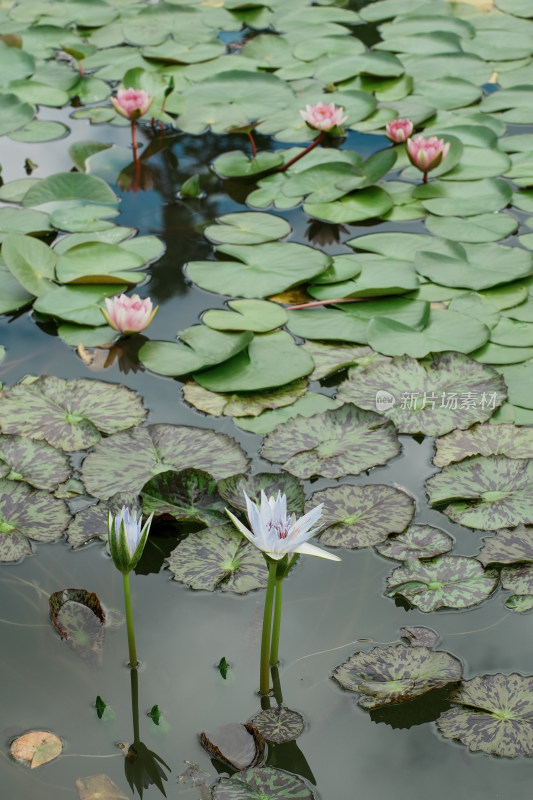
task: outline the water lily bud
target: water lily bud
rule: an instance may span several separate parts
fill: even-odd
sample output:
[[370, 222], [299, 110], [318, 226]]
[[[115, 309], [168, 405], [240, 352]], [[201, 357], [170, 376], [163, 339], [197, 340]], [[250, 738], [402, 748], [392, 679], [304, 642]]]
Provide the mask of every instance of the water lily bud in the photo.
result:
[[116, 97], [110, 97], [111, 101], [117, 112], [122, 116], [131, 121], [137, 120], [147, 112], [153, 101], [153, 97], [149, 96], [146, 91], [132, 88], [120, 89], [117, 93]]
[[408, 119], [396, 119], [386, 124], [386, 134], [394, 143], [403, 143], [411, 136], [414, 127], [412, 121]]
[[407, 153], [411, 164], [417, 168], [425, 174], [439, 165], [446, 156], [450, 147], [450, 143], [435, 137], [426, 138], [418, 136], [407, 140]]
[[142, 528], [142, 515], [137, 516], [138, 512], [127, 507], [123, 506], [120, 512], [115, 515], [109, 512], [108, 521], [108, 540], [110, 553], [116, 567], [124, 574], [128, 574], [138, 563], [142, 555], [148, 536], [153, 514], [148, 517]]

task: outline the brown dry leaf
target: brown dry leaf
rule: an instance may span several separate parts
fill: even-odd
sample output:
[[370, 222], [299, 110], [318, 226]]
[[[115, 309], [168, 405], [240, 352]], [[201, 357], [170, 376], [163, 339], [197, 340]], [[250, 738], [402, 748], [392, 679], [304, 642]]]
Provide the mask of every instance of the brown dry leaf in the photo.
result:
[[290, 305], [311, 302], [313, 299], [306, 291], [301, 288], [295, 288], [266, 298], [271, 301]]
[[50, 732], [46, 731], [33, 731], [16, 738], [11, 745], [11, 754], [18, 761], [22, 763], [29, 763], [32, 769], [48, 762], [56, 758], [62, 751], [62, 742], [57, 736]]
[[76, 784], [78, 791], [80, 800], [129, 800], [128, 796], [105, 774], [99, 774], [76, 779]]

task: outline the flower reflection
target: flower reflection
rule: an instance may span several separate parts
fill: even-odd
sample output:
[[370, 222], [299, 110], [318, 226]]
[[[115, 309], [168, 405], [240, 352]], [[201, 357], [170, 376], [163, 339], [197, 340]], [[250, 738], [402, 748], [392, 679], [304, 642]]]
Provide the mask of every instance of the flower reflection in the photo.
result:
[[349, 232], [343, 225], [310, 219], [305, 234], [306, 238], [315, 245], [322, 247], [341, 242], [340, 241], [341, 234], [348, 234]]

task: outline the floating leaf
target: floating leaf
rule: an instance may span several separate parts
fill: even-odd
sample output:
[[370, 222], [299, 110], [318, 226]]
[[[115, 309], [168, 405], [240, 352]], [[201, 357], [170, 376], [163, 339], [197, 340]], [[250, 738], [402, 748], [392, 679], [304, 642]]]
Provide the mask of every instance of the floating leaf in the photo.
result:
[[533, 363], [527, 362], [519, 365], [502, 367], [501, 371], [508, 389], [509, 398], [509, 402], [518, 406], [529, 409], [533, 408], [533, 395], [532, 391], [533, 385]]
[[[66, 589], [52, 593], [49, 599], [50, 614], [57, 630], [75, 652], [90, 663], [101, 666], [102, 660], [104, 633], [103, 627], [106, 618], [98, 597], [95, 593], [91, 593], [84, 589]], [[103, 704], [102, 713], [107, 705]]]
[[138, 424], [144, 419], [146, 412], [142, 406], [142, 399], [125, 387], [88, 379], [67, 380], [49, 376], [39, 378], [30, 383], [20, 383], [7, 390], [0, 398], [1, 429], [4, 433], [19, 434], [36, 439], [44, 439], [51, 444], [66, 450], [86, 449], [102, 438], [100, 432], [110, 434]]
[[40, 206], [44, 204], [71, 201], [82, 201], [100, 204], [116, 204], [119, 200], [106, 182], [100, 178], [88, 174], [76, 172], [63, 172], [54, 174], [37, 182], [27, 191], [22, 200], [23, 207]]
[[337, 398], [341, 401], [354, 403], [362, 408], [377, 409], [392, 420], [400, 432], [440, 435], [456, 428], [468, 428], [473, 422], [488, 419], [505, 398], [505, 388], [500, 376], [492, 368], [478, 364], [466, 355], [455, 353], [446, 353], [424, 359], [421, 363], [407, 356], [398, 357], [388, 361], [374, 361], [360, 368], [351, 368], [348, 379], [340, 385]]
[[240, 770], [255, 766], [263, 760], [265, 745], [263, 737], [251, 724], [227, 723], [210, 732], [201, 732], [200, 737], [200, 743], [211, 756], [234, 769]]
[[211, 309], [205, 312], [201, 321], [206, 325], [217, 330], [247, 330], [259, 333], [267, 332], [286, 324], [288, 317], [284, 308], [278, 304], [260, 300], [251, 299], [249, 300], [237, 300], [229, 301], [228, 306], [234, 310], [230, 312], [217, 309]]
[[[105, 298], [122, 293], [127, 288], [125, 284], [112, 284], [110, 285], [77, 285], [56, 287], [38, 297], [34, 304], [34, 309], [40, 313], [68, 321], [83, 326], [105, 326], [105, 320], [100, 309], [104, 306]], [[115, 337], [117, 332], [111, 333], [111, 339]]]
[[222, 778], [214, 786], [212, 790], [213, 800], [283, 800], [287, 799], [314, 800], [315, 795], [310, 791], [302, 780], [294, 775], [273, 767], [263, 767], [244, 770], [239, 772], [230, 778]]
[[239, 332], [221, 332], [213, 330], [205, 325], [195, 325], [180, 332], [179, 336], [182, 341], [177, 343], [169, 342], [148, 341], [140, 348], [139, 355], [141, 363], [146, 367], [156, 373], [166, 375], [182, 375], [227, 361], [244, 349], [253, 339], [253, 334], [247, 331]]
[[519, 562], [533, 562], [533, 528], [520, 524], [513, 529], [499, 529], [495, 535], [484, 539], [484, 545], [476, 557], [485, 567], [490, 564], [513, 564]]
[[76, 778], [76, 785], [80, 800], [129, 800], [122, 790], [105, 774], [98, 774], [82, 778]]
[[365, 363], [366, 360], [372, 358], [373, 352], [370, 347], [362, 346], [356, 346], [340, 344], [328, 344], [320, 342], [310, 341], [306, 341], [302, 346], [311, 356], [315, 364], [315, 368], [309, 377], [312, 380], [319, 380], [339, 370], [356, 363]]
[[361, 693], [358, 702], [363, 708], [371, 709], [393, 703], [403, 702], [460, 680], [462, 676], [462, 667], [460, 661], [447, 652], [430, 650], [426, 647], [408, 647], [404, 645], [398, 645], [393, 647], [373, 648], [369, 653], [357, 652], [335, 670], [332, 677], [346, 689]]
[[277, 389], [245, 394], [225, 394], [212, 392], [200, 386], [194, 382], [187, 382], [183, 387], [183, 394], [186, 401], [200, 410], [218, 417], [222, 415], [237, 417], [258, 416], [266, 409], [274, 409], [290, 405], [307, 392], [307, 383], [306, 379], [300, 379]]
[[325, 395], [308, 391], [291, 405], [271, 410], [265, 410], [257, 417], [240, 417], [234, 418], [234, 423], [243, 430], [262, 435], [269, 433], [281, 423], [298, 416], [309, 417], [327, 410], [337, 408], [340, 403]]
[[489, 530], [515, 526], [521, 523], [533, 523], [533, 461], [522, 459], [510, 459], [503, 456], [480, 456], [446, 467], [427, 481], [426, 486], [431, 505], [449, 503], [443, 511], [453, 520], [468, 527]]
[[533, 595], [510, 595], [507, 599], [505, 605], [510, 610], [519, 613], [530, 611], [533, 607]]
[[451, 694], [450, 699], [461, 707], [451, 709], [441, 714], [437, 722], [438, 728], [445, 737], [457, 739], [474, 751], [480, 751], [491, 754], [512, 758], [522, 755], [533, 756], [533, 726], [531, 720], [533, 712], [533, 678], [514, 673], [509, 675], [498, 674], [478, 676], [465, 682]]
[[143, 514], [148, 515], [154, 513], [156, 518], [171, 519], [181, 522], [190, 521], [203, 523], [207, 526], [212, 525], [219, 525], [227, 520], [224, 510], [225, 506], [217, 491], [217, 482], [212, 476], [205, 472], [195, 469], [187, 469], [179, 472], [169, 471], [161, 473], [153, 478], [142, 488], [141, 495], [143, 506]]
[[59, 756], [62, 751], [63, 747], [61, 740], [53, 733], [46, 731], [33, 731], [16, 738], [11, 744], [11, 754], [18, 762], [29, 764], [30, 768], [35, 768], [51, 761]]
[[498, 574], [493, 571], [484, 571], [479, 562], [474, 559], [462, 556], [450, 556], [444, 555], [427, 562], [410, 562], [396, 569], [388, 579], [388, 588], [387, 592], [388, 596], [402, 595], [413, 605], [426, 613], [442, 607], [455, 608], [466, 608], [481, 602], [491, 594], [498, 582]]
[[252, 719], [251, 723], [262, 735], [268, 741], [279, 743], [292, 741], [298, 738], [304, 730], [305, 724], [302, 715], [296, 712], [282, 706], [264, 709]]
[[264, 242], [273, 241], [284, 238], [290, 234], [291, 230], [290, 224], [282, 218], [275, 215], [255, 212], [241, 212], [222, 215], [217, 218], [217, 224], [208, 226], [204, 231], [204, 235], [209, 239], [217, 243], [242, 244], [259, 244]]
[[421, 524], [414, 524], [409, 526], [405, 532], [397, 536], [388, 539], [381, 544], [376, 545], [377, 551], [385, 557], [401, 561], [410, 561], [414, 559], [426, 559], [452, 551], [454, 540], [447, 533], [433, 526]]
[[60, 255], [56, 269], [57, 279], [62, 283], [85, 284], [99, 284], [108, 283], [115, 284], [123, 282], [131, 284], [135, 284], [143, 280], [145, 274], [135, 271], [144, 264], [146, 259], [141, 255], [123, 246], [109, 244], [102, 242], [90, 241], [70, 247], [65, 253]]
[[0, 296], [0, 314], [5, 314], [16, 310], [28, 304], [33, 300], [34, 296], [25, 289], [20, 284], [6, 267], [0, 264], [0, 279], [2, 287], [2, 292]]
[[457, 462], [474, 455], [504, 455], [510, 458], [526, 459], [533, 458], [533, 430], [518, 427], [515, 425], [502, 423], [496, 427], [489, 423], [475, 425], [465, 431], [455, 430], [436, 440], [436, 452], [433, 463], [440, 468], [453, 462]]
[[230, 668], [230, 666], [226, 660], [225, 657], [222, 657], [217, 665], [217, 668], [220, 674], [224, 680], [226, 680], [228, 671]]
[[111, 719], [115, 717], [115, 715], [113, 711], [103, 699], [100, 695], [98, 695], [95, 702], [95, 706], [98, 718], [101, 719], [105, 716], [106, 719]]
[[32, 552], [29, 539], [41, 542], [54, 542], [61, 537], [71, 517], [64, 501], [56, 498], [45, 491], [31, 489], [27, 484], [1, 479], [0, 484], [0, 562], [17, 561]]
[[500, 576], [501, 582], [503, 588], [509, 590], [517, 595], [533, 595], [533, 564], [526, 564], [507, 567], [502, 568]]
[[374, 545], [384, 541], [389, 534], [403, 531], [410, 522], [414, 514], [415, 506], [413, 498], [405, 492], [386, 485], [374, 484], [365, 486], [356, 486], [346, 485], [330, 488], [313, 494], [306, 505], [307, 511], [323, 502], [322, 515], [320, 519], [321, 534], [319, 542], [331, 546], [342, 546], [350, 548], [358, 548]]
[[160, 710], [157, 704], [153, 705], [151, 709], [148, 713], [148, 715], [156, 725], [159, 725], [161, 718], [162, 715]]
[[[16, 94], [10, 93], [0, 93], [0, 135], [8, 134], [18, 130], [28, 124], [33, 118], [35, 110], [33, 105], [22, 101]], [[17, 52], [15, 48], [9, 48], [13, 56]]]
[[161, 423], [136, 429], [128, 433], [116, 434], [101, 441], [84, 461], [82, 469], [84, 483], [91, 494], [102, 499], [107, 499], [119, 492], [139, 494], [145, 484], [153, 477], [169, 470], [179, 471], [190, 468], [200, 469], [213, 475], [217, 480], [246, 470], [248, 460], [238, 444], [228, 436], [210, 430]]
[[392, 424], [379, 415], [369, 411], [363, 411], [349, 403], [340, 408], [307, 418], [298, 417], [281, 424], [265, 438], [261, 454], [271, 461], [283, 463], [283, 468], [300, 478], [307, 478], [317, 474], [330, 478], [335, 478], [348, 474], [356, 475], [365, 470], [387, 461], [399, 453], [400, 447]]
[[414, 191], [413, 196], [421, 201], [423, 206], [431, 213], [438, 216], [476, 216], [487, 213], [501, 210], [511, 202], [512, 194], [511, 186], [500, 178], [487, 178], [482, 180], [454, 182], [438, 180], [420, 186]]
[[35, 237], [12, 233], [5, 236], [2, 245], [2, 257], [7, 267], [19, 283], [29, 292], [34, 295], [39, 295], [50, 290], [54, 287], [55, 269], [57, 258], [56, 254], [45, 244]]
[[18, 481], [24, 481], [34, 487], [51, 491], [61, 483], [67, 480], [71, 474], [71, 468], [66, 456], [44, 441], [35, 441], [19, 436], [8, 436], [0, 435], [0, 477]]
[[212, 591], [219, 586], [224, 591], [230, 591], [242, 594], [257, 588], [265, 588], [267, 581], [268, 571], [261, 551], [242, 537], [231, 523], [208, 528], [190, 535], [175, 548], [168, 559], [169, 568], [175, 579], [187, 584], [192, 588]]
[[223, 499], [242, 512], [246, 512], [247, 508], [244, 496], [244, 491], [254, 501], [259, 504], [261, 499], [261, 490], [269, 497], [272, 496], [276, 497], [279, 492], [286, 495], [288, 513], [302, 516], [304, 509], [304, 492], [298, 479], [287, 473], [259, 473], [254, 475], [233, 475], [218, 482], [218, 490]]
[[400, 630], [402, 637], [407, 640], [412, 647], [417, 647], [422, 646], [433, 650], [439, 638], [439, 634], [431, 628], [420, 626], [415, 626], [413, 627], [402, 627]]

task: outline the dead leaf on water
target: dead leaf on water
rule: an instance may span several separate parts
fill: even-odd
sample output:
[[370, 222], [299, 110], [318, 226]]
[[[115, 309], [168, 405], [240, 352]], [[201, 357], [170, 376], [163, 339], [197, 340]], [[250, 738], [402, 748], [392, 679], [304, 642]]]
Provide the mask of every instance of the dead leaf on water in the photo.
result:
[[76, 784], [78, 791], [80, 800], [129, 800], [128, 796], [114, 783], [110, 777], [105, 774], [99, 774], [76, 779]]
[[22, 763], [28, 763], [32, 769], [48, 762], [56, 758], [62, 751], [62, 742], [57, 736], [50, 732], [44, 731], [33, 731], [16, 738], [11, 745], [11, 754], [18, 761]]

